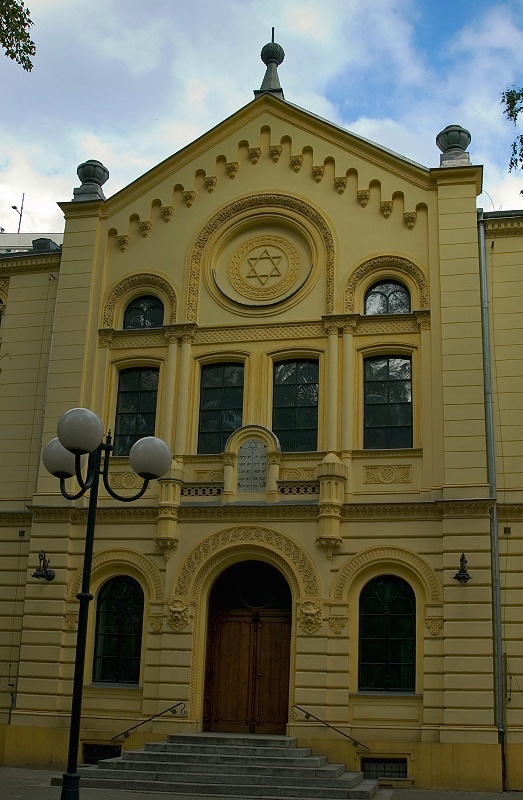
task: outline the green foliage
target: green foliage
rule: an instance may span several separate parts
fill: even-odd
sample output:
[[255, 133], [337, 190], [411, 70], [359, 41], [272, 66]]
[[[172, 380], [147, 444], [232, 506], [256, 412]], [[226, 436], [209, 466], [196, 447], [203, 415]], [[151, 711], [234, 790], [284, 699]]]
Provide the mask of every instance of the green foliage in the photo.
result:
[[0, 46], [5, 50], [5, 54], [22, 66], [24, 70], [31, 71], [33, 66], [31, 58], [36, 52], [36, 47], [30, 36], [30, 29], [33, 23], [30, 17], [30, 11], [25, 6], [23, 0], [0, 0]]
[[[501, 102], [504, 107], [504, 113], [508, 119], [516, 126], [519, 115], [523, 110], [523, 88], [516, 88], [515, 86], [502, 93], [502, 98]], [[519, 134], [512, 144], [512, 152], [509, 164], [509, 171], [520, 168], [523, 169], [523, 134]]]

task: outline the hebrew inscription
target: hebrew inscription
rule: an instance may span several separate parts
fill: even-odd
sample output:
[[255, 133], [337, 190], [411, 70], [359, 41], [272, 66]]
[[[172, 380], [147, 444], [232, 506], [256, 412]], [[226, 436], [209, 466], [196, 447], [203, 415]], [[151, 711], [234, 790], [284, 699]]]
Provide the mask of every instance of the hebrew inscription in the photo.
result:
[[238, 450], [238, 492], [265, 492], [266, 486], [267, 460], [267, 449], [265, 444], [257, 438], [252, 438], [245, 441]]

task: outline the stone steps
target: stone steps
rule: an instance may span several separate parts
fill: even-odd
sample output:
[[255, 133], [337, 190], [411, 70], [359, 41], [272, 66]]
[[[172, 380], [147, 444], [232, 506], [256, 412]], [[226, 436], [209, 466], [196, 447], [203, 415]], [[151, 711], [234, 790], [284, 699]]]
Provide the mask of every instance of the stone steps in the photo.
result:
[[144, 750], [124, 752], [121, 758], [100, 761], [98, 767], [83, 767], [79, 769], [82, 787], [193, 795], [220, 798], [226, 796], [232, 800], [255, 798], [274, 800], [371, 800], [378, 788], [378, 781], [364, 780], [361, 772], [346, 772], [343, 764], [329, 764], [325, 756], [312, 756], [310, 748], [297, 748], [295, 739], [289, 737], [261, 735], [185, 734], [169, 736], [167, 742], [148, 743]]

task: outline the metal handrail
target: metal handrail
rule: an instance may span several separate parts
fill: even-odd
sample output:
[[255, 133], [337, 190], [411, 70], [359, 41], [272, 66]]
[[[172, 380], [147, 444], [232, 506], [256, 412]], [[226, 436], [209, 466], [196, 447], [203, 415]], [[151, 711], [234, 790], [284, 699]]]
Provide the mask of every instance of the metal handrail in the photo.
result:
[[325, 726], [333, 730], [339, 734], [352, 741], [355, 747], [361, 747], [370, 752], [371, 750], [370, 748], [352, 737], [341, 730], [333, 726], [321, 719], [316, 716], [310, 712], [297, 705], [293, 705], [293, 709], [297, 709], [305, 714], [305, 719], [309, 719], [311, 718], [319, 722]]
[[177, 712], [176, 709], [180, 706], [184, 706], [180, 713], [183, 717], [187, 715], [186, 706], [185, 702], [181, 701], [172, 706], [164, 710], [161, 712], [148, 718], [112, 737], [110, 741], [112, 742], [121, 737], [128, 738], [130, 733], [130, 732], [159, 717], [166, 713], [170, 712], [175, 716]]

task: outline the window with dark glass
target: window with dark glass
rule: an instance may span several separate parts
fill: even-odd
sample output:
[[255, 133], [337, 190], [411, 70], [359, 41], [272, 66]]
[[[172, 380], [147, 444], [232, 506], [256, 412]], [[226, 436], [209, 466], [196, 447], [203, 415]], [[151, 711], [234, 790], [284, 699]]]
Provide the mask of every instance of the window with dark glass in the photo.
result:
[[115, 683], [139, 683], [144, 599], [142, 587], [134, 578], [127, 576], [113, 577], [103, 585], [98, 596], [96, 616], [95, 646], [93, 670], [93, 681], [99, 681]]
[[410, 313], [410, 294], [407, 288], [403, 284], [393, 281], [384, 281], [375, 284], [370, 288], [365, 297], [365, 315], [397, 314]]
[[132, 301], [127, 307], [124, 314], [123, 329], [141, 329], [158, 328], [163, 326], [164, 310], [163, 304], [160, 299], [154, 296], [141, 296]]
[[200, 402], [198, 444], [198, 453], [219, 453], [223, 451], [230, 435], [242, 425], [243, 399], [244, 367], [242, 363], [234, 362], [203, 365], [201, 371]]
[[415, 595], [409, 584], [397, 576], [385, 575], [376, 578], [367, 583], [360, 596], [359, 622], [359, 690], [394, 691], [415, 691]]
[[273, 409], [272, 430], [279, 440], [283, 452], [315, 451], [317, 447], [318, 417], [318, 396], [319, 392], [318, 377], [319, 368], [318, 361], [313, 359], [300, 359], [300, 360], [276, 362], [274, 366]]
[[365, 359], [364, 366], [364, 448], [371, 449], [411, 448], [413, 435], [412, 430], [412, 388], [411, 359], [407, 357], [381, 356]]
[[159, 372], [157, 368], [142, 367], [122, 370], [119, 374], [119, 381], [115, 425], [114, 448], [113, 453], [118, 456], [127, 455], [134, 443], [145, 436], [154, 435], [155, 429], [156, 408]]

